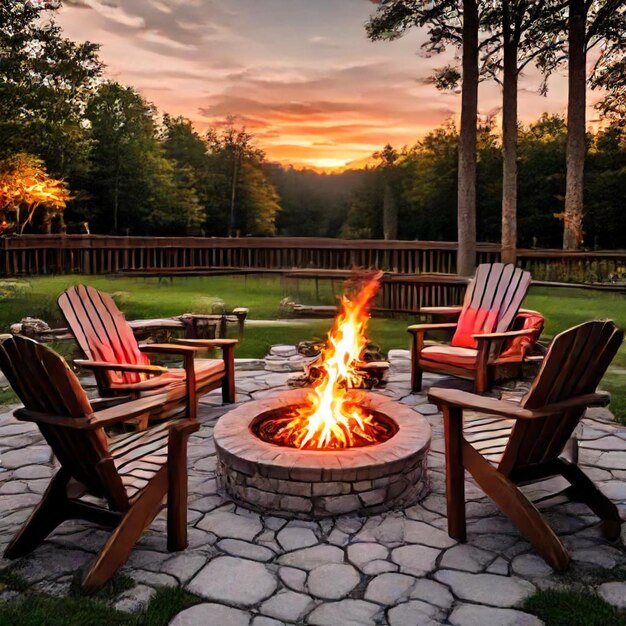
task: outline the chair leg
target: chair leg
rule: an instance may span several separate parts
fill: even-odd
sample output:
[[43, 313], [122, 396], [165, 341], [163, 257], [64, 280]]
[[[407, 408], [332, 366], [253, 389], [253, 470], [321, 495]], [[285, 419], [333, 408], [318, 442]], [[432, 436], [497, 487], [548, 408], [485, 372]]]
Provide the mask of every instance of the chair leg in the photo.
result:
[[14, 559], [28, 554], [38, 547], [55, 528], [68, 518], [68, 502], [66, 494], [66, 489], [70, 475], [61, 468], [53, 477], [41, 500], [24, 525], [13, 538], [6, 548], [4, 556], [9, 559]]
[[107, 583], [128, 558], [130, 553], [146, 527], [150, 524], [161, 508], [161, 503], [167, 488], [167, 468], [163, 468], [150, 482], [138, 499], [133, 503], [111, 535], [95, 559], [88, 564], [81, 577], [80, 584], [85, 592], [95, 592]]
[[167, 547], [169, 551], [180, 551], [185, 549], [188, 543], [187, 534], [187, 506], [188, 492], [187, 469], [187, 446], [188, 434], [171, 430], [168, 446], [168, 484], [167, 507]]
[[578, 466], [560, 458], [561, 474], [572, 486], [568, 493], [573, 500], [586, 504], [603, 522], [603, 528], [604, 536], [610, 540], [616, 540], [620, 535], [622, 521], [617, 506], [607, 498]]
[[448, 525], [449, 536], [462, 542], [466, 542], [466, 521], [464, 481], [465, 475], [462, 456], [462, 410], [457, 407], [443, 406], [445, 441], [446, 476], [446, 490]]
[[234, 403], [236, 399], [234, 368], [234, 350], [232, 346], [224, 349], [223, 353], [225, 369], [224, 377], [222, 380], [222, 397], [224, 403]]
[[420, 349], [418, 344], [419, 340], [417, 336], [413, 334], [413, 343], [411, 351], [411, 389], [413, 393], [419, 393], [422, 389], [422, 376], [423, 372], [419, 364]]
[[465, 467], [471, 474], [482, 489], [500, 508], [518, 528], [520, 532], [534, 547], [543, 559], [555, 570], [563, 570], [567, 568], [570, 561], [570, 557], [562, 543], [538, 510], [524, 495], [516, 485], [494, 467], [468, 443], [463, 441], [463, 462]]

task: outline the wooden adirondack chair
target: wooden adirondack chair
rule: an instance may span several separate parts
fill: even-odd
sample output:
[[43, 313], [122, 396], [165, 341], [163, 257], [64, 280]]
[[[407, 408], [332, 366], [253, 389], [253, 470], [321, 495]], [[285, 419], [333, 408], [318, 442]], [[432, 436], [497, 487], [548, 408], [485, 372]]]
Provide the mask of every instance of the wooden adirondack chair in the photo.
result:
[[[176, 420], [164, 422], [149, 430], [108, 438], [103, 428], [155, 410], [164, 404], [165, 396], [159, 395], [127, 402], [99, 410], [96, 404], [89, 401], [77, 378], [61, 357], [48, 348], [26, 338], [15, 336], [0, 343], [0, 367], [25, 406], [14, 413], [17, 419], [36, 423], [61, 465], [39, 503], [25, 524], [8, 545], [3, 556], [12, 559], [31, 553], [62, 522], [69, 519], [83, 519], [114, 528], [112, 534], [98, 555], [83, 571], [80, 581], [85, 591], [94, 591], [103, 586], [125, 562], [137, 540], [161, 509], [163, 498], [167, 495], [168, 550], [183, 550], [187, 545], [187, 443], [189, 435], [200, 427], [194, 420]], [[102, 506], [83, 499], [87, 495], [102, 499]]]
[[[521, 363], [525, 355], [525, 350], [515, 351], [511, 354], [504, 354], [506, 342], [518, 337], [530, 337], [536, 342], [541, 332], [543, 318], [538, 314], [539, 328], [510, 330], [531, 282], [531, 274], [510, 264], [495, 263], [479, 265], [474, 278], [468, 286], [462, 307], [431, 307], [421, 309], [421, 313], [435, 315], [458, 316], [458, 321], [454, 323], [436, 323], [412, 325], [407, 329], [413, 336], [411, 389], [418, 393], [422, 388], [422, 375], [424, 371], [448, 374], [474, 381], [475, 392], [482, 393], [490, 387], [492, 368], [501, 363]], [[450, 345], [423, 346], [426, 332], [445, 329], [455, 331]]]
[[[582, 324], [558, 335], [550, 347], [537, 377], [520, 404], [477, 395], [457, 390], [436, 388], [430, 389], [429, 398], [443, 409], [445, 433], [447, 510], [449, 535], [463, 542], [466, 538], [464, 471], [468, 471], [485, 492], [515, 524], [537, 551], [554, 569], [561, 570], [568, 566], [570, 558], [565, 548], [541, 514], [517, 486], [532, 483], [560, 474], [572, 485], [567, 494], [575, 500], [584, 503], [602, 519], [604, 534], [609, 539], [616, 539], [620, 533], [621, 520], [617, 507], [604, 496], [576, 464], [563, 458], [563, 451], [588, 405], [607, 401], [608, 395], [596, 393], [596, 388], [621, 344], [624, 335], [611, 321], [594, 321]], [[481, 425], [464, 429], [463, 413], [465, 409], [487, 415], [503, 417], [497, 425], [497, 440], [485, 435], [488, 419], [483, 418]]]
[[[197, 415], [197, 397], [221, 386], [223, 402], [235, 402], [234, 351], [237, 340], [231, 339], [196, 340], [178, 340], [176, 344], [154, 344], [138, 345], [130, 326], [110, 295], [88, 286], [79, 285], [68, 288], [58, 299], [59, 306], [86, 359], [74, 361], [79, 365], [94, 371], [100, 395], [104, 397], [124, 396], [141, 397], [167, 392], [169, 409], [161, 414], [165, 418], [185, 406], [189, 418], [195, 419]], [[151, 365], [146, 353], [177, 355], [184, 357], [184, 368], [165, 368]], [[223, 350], [223, 359], [193, 359], [196, 351], [217, 346]]]

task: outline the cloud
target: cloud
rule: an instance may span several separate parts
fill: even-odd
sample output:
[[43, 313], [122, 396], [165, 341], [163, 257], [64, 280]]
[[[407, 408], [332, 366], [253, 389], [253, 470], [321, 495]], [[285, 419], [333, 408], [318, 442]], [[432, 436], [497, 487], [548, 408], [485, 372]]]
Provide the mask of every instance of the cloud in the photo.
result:
[[[430, 129], [459, 113], [460, 94], [438, 92], [428, 79], [434, 69], [454, 60], [452, 52], [426, 59], [418, 54], [425, 35], [417, 29], [396, 42], [368, 42], [363, 26], [377, 1], [351, 0], [129, 0], [66, 0], [58, 21], [74, 39], [88, 39], [102, 43], [101, 53], [109, 75], [136, 87], [162, 110], [191, 118], [200, 130], [223, 122], [231, 114], [252, 131], [272, 159], [299, 164], [327, 161], [360, 161], [389, 141], [398, 146], [412, 143]], [[565, 95], [558, 80], [549, 100], [521, 91], [520, 110], [523, 118], [537, 115], [543, 110], [562, 111]], [[498, 86], [482, 83], [480, 103], [482, 111], [497, 110], [502, 98]], [[535, 84], [531, 77], [523, 80], [522, 90]]]

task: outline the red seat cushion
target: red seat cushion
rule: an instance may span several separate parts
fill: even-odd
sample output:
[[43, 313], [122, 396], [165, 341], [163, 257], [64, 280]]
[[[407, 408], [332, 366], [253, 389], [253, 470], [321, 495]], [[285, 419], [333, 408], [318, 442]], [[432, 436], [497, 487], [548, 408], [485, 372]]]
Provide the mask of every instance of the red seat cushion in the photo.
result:
[[447, 364], [468, 369], [475, 369], [478, 351], [474, 349], [455, 346], [437, 345], [427, 347], [422, 350], [420, 357], [425, 360]]
[[479, 308], [480, 309], [468, 308], [462, 311], [458, 321], [457, 328], [450, 345], [467, 348], [477, 348], [477, 342], [471, 335], [487, 333], [491, 333], [496, 330], [498, 321], [498, 310]]

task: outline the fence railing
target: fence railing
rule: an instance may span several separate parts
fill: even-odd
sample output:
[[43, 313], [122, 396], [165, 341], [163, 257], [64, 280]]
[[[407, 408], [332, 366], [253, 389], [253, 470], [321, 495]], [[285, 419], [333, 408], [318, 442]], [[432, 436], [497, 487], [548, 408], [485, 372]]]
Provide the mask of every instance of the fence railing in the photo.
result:
[[[349, 240], [317, 238], [271, 238], [125, 237], [90, 235], [26, 235], [0, 238], [0, 273], [6, 276], [73, 273], [96, 274], [127, 272], [140, 272], [148, 274], [195, 272], [236, 269], [277, 271], [291, 269], [343, 270], [356, 266], [377, 268], [401, 274], [456, 273], [456, 242]], [[565, 252], [558, 250], [525, 250], [518, 251], [518, 264], [532, 272], [535, 279], [570, 282], [590, 282], [606, 280], [626, 266], [626, 251]], [[491, 262], [500, 259], [499, 245], [480, 242], [477, 247], [477, 262]]]

